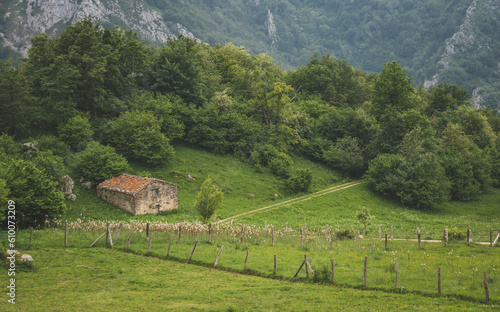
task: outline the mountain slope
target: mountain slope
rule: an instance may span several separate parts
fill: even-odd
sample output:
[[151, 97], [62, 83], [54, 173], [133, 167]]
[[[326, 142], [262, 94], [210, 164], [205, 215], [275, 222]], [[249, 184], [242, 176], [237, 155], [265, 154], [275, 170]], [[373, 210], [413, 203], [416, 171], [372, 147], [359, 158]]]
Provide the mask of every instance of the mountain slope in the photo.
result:
[[[396, 60], [406, 68], [416, 84], [424, 83], [428, 86], [440, 82], [458, 83], [474, 94], [474, 105], [500, 107], [499, 56], [500, 36], [497, 31], [499, 18], [499, 0], [373, 0], [369, 1], [227, 0], [220, 1], [170, 0], [6, 0], [0, 10], [0, 36], [4, 37], [4, 46], [10, 46], [25, 55], [31, 37], [42, 32], [55, 35], [68, 24], [73, 24], [88, 14], [105, 27], [111, 27], [116, 24], [137, 31], [142, 37], [154, 42], [160, 42], [180, 34], [198, 38], [210, 44], [231, 42], [237, 46], [244, 46], [251, 54], [268, 53], [285, 68], [292, 69], [307, 62], [314, 53], [321, 55], [328, 53], [347, 60], [354, 66], [368, 72], [379, 72], [385, 62]], [[12, 51], [3, 47], [0, 51], [0, 58], [6, 59], [13, 56]]]

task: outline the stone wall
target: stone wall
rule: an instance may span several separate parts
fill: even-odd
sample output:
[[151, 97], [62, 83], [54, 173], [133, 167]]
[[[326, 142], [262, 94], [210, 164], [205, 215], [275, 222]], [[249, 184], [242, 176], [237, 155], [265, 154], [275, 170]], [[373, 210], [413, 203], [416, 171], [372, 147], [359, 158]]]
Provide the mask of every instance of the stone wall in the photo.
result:
[[98, 196], [104, 200], [129, 212], [136, 215], [134, 205], [135, 207], [135, 201], [133, 196], [128, 194], [118, 192], [102, 188], [98, 188], [97, 191]]
[[170, 210], [177, 209], [178, 205], [177, 196], [177, 186], [164, 181], [156, 180], [149, 184], [146, 188], [137, 194], [135, 198], [135, 214], [157, 213]]

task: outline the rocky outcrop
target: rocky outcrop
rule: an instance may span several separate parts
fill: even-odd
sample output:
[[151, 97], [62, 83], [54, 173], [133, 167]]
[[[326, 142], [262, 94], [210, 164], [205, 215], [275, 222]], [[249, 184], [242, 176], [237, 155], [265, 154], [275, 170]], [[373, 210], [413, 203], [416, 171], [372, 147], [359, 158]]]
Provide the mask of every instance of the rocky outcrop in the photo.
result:
[[277, 29], [275, 24], [274, 23], [273, 15], [269, 9], [268, 12], [268, 16], [267, 20], [268, 28], [268, 36], [271, 41], [271, 46], [273, 47], [277, 47], [279, 40], [279, 38], [277, 34]]
[[120, 0], [20, 0], [17, 4], [4, 8], [4, 19], [9, 31], [0, 35], [4, 45], [13, 48], [25, 56], [30, 46], [31, 38], [42, 33], [46, 33], [53, 38], [67, 26], [82, 20], [86, 17], [90, 17], [95, 21], [105, 25], [113, 25], [118, 24], [126, 29], [133, 29], [143, 38], [155, 42], [163, 42], [170, 38], [175, 38], [178, 34], [195, 39], [194, 35], [179, 23], [165, 21], [159, 13], [144, 6], [143, 1], [135, 0], [126, 1]]

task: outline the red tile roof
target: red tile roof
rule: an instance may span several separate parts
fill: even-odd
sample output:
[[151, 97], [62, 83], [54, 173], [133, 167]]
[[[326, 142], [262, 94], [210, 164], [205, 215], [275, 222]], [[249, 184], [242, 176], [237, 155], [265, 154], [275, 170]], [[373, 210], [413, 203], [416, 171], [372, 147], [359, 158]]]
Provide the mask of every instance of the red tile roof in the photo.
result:
[[150, 178], [131, 175], [123, 173], [120, 176], [114, 177], [99, 184], [98, 187], [99, 189], [103, 188], [123, 193], [134, 195], [136, 194], [146, 187], [151, 181], [156, 180]]

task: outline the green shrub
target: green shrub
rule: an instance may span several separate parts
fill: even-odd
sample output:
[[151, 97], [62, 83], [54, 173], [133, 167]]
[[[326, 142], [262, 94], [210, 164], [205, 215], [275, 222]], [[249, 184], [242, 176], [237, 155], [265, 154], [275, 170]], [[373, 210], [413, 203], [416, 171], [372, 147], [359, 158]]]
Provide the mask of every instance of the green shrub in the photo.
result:
[[467, 234], [466, 230], [464, 230], [460, 231], [457, 227], [453, 227], [448, 229], [448, 239], [451, 240], [460, 240], [465, 239]]
[[339, 229], [336, 231], [335, 232], [335, 237], [339, 239], [350, 239], [355, 237], [355, 233], [353, 228], [348, 228], [344, 229]]
[[40, 151], [50, 151], [56, 156], [66, 157], [69, 153], [70, 151], [68, 145], [62, 141], [58, 138], [52, 135], [44, 135], [39, 137], [35, 140]]
[[127, 111], [114, 120], [110, 122], [111, 133], [107, 136], [111, 145], [120, 153], [130, 160], [134, 160], [149, 165], [161, 165], [174, 155], [174, 149], [170, 144], [170, 140], [160, 131], [161, 127], [161, 122], [153, 113], [145, 111]]
[[93, 133], [90, 122], [88, 118], [80, 115], [70, 118], [67, 123], [60, 127], [59, 132], [61, 140], [68, 144], [71, 148], [75, 150], [80, 151], [86, 148], [87, 144], [91, 141]]
[[126, 159], [115, 151], [113, 147], [102, 145], [96, 142], [90, 142], [88, 147], [77, 155], [77, 164], [76, 168], [83, 178], [89, 180], [94, 186], [105, 180], [118, 175], [131, 169]]
[[274, 157], [273, 157], [269, 163], [269, 166], [272, 172], [276, 175], [280, 177], [287, 178], [290, 176], [291, 166], [293, 161], [292, 161], [291, 157], [284, 153], [280, 152]]
[[312, 183], [312, 174], [310, 170], [308, 169], [298, 169], [286, 182], [286, 186], [287, 190], [293, 193], [307, 192], [309, 189]]

